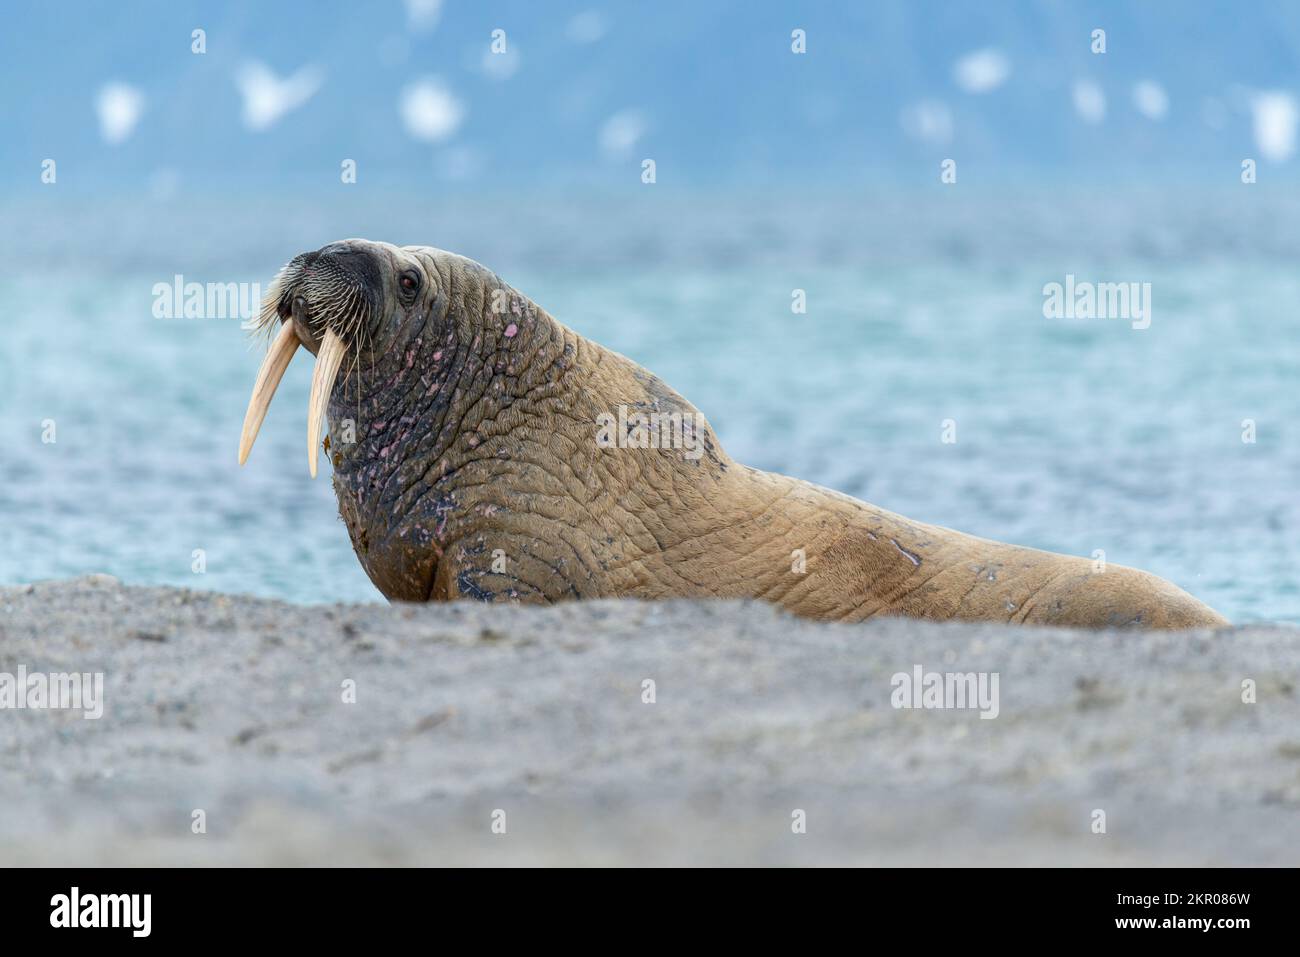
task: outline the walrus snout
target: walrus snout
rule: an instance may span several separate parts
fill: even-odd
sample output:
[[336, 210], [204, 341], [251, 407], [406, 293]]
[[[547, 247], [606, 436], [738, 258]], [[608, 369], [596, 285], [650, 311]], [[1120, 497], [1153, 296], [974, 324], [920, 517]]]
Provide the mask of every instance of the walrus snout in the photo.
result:
[[375, 250], [368, 245], [361, 245], [351, 240], [345, 240], [328, 244], [312, 254], [312, 264], [328, 264], [332, 267], [352, 276], [356, 282], [370, 290], [377, 290], [382, 282], [379, 261]]
[[267, 293], [258, 327], [270, 329], [278, 317], [281, 327], [258, 374], [241, 433], [239, 464], [245, 463], [271, 400], [294, 353], [301, 344], [316, 357], [308, 411], [307, 438], [310, 474], [315, 478], [322, 423], [344, 356], [373, 334], [372, 322], [385, 312], [381, 265], [375, 251], [362, 243], [343, 240], [294, 257], [279, 273]]

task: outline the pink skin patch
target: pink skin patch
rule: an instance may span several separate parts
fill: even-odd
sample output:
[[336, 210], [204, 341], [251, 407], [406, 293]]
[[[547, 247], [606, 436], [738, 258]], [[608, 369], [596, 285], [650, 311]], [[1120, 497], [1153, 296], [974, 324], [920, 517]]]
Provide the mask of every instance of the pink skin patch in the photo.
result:
[[517, 324], [512, 323], [507, 326], [504, 333], [505, 337], [510, 338], [514, 337], [518, 331]]

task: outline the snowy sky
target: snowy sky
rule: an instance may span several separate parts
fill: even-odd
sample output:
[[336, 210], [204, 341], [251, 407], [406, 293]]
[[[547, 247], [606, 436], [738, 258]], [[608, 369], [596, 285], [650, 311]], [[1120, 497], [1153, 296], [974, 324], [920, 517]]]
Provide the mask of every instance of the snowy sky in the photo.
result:
[[[966, 174], [1004, 183], [1027, 179], [1107, 182], [1111, 177], [1234, 181], [1246, 157], [1282, 176], [1295, 176], [1300, 87], [1300, 4], [1280, 2], [955, 2], [785, 3], [768, 0], [627, 3], [437, 0], [374, 0], [370, 2], [49, 4], [8, 5], [3, 12], [0, 171], [17, 191], [38, 186], [41, 161], [58, 159], [61, 184], [103, 192], [174, 189], [214, 182], [280, 190], [337, 180], [341, 162], [351, 158], [364, 181], [393, 190], [603, 186], [637, 179], [643, 159], [655, 159], [659, 181], [682, 185], [773, 185], [796, 178], [832, 183], [933, 177], [939, 162], [956, 157]], [[806, 53], [792, 52], [793, 30], [805, 30]], [[1096, 29], [1105, 30], [1105, 53], [1094, 52]], [[200, 28], [206, 52], [193, 51]]]

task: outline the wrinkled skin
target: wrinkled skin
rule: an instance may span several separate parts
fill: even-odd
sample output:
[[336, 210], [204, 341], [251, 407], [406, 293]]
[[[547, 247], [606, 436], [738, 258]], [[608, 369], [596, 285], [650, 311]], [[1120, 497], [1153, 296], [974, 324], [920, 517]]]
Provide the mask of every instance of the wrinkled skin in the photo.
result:
[[[690, 403], [641, 366], [574, 333], [479, 264], [442, 250], [349, 240], [314, 253], [353, 275], [375, 307], [365, 330], [351, 335], [356, 362], [346, 360], [330, 398], [328, 448], [340, 510], [359, 560], [376, 586], [391, 600], [551, 601], [616, 596], [655, 599], [677, 597], [762, 598], [808, 618], [853, 621], [881, 614], [1054, 625], [1177, 628], [1228, 624], [1217, 613], [1171, 584], [1142, 571], [1111, 565], [1098, 574], [1088, 560], [997, 543], [916, 522], [803, 481], [749, 468], [730, 459], [702, 418], [703, 454], [692, 460], [679, 448], [600, 448], [596, 417], [619, 408], [696, 413]], [[398, 285], [412, 271], [418, 272], [418, 292]], [[299, 333], [312, 352], [318, 345], [306, 323]], [[804, 557], [804, 574], [793, 570], [799, 549]], [[281, 319], [298, 323], [295, 313], [282, 308]]]

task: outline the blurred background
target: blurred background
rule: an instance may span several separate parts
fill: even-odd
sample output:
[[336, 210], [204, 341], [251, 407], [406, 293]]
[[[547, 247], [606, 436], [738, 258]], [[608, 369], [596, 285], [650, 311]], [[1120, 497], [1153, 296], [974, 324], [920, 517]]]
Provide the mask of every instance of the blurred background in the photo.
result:
[[[0, 584], [104, 571], [132, 583], [166, 583], [314, 602], [381, 599], [354, 559], [327, 477], [309, 479], [302, 449], [310, 363], [291, 366], [247, 467], [236, 467], [238, 432], [261, 352], [236, 319], [157, 319], [156, 283], [264, 283], [292, 255], [347, 236], [440, 246], [482, 261], [565, 323], [653, 369], [707, 413], [734, 458], [837, 488], [913, 518], [1001, 540], [1142, 567], [1175, 581], [1234, 620], [1300, 620], [1297, 281], [1300, 7], [1286, 3], [695, 2], [387, 2], [28, 4], [7, 7], [0, 37], [0, 322]], [[1044, 318], [1043, 287], [1070, 275], [1082, 281], [1151, 283], [1152, 324]]]

